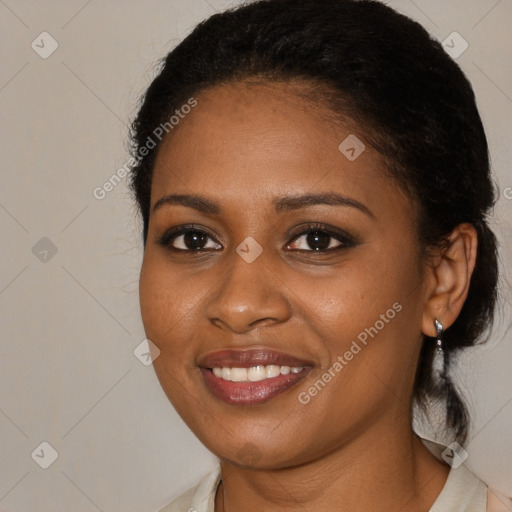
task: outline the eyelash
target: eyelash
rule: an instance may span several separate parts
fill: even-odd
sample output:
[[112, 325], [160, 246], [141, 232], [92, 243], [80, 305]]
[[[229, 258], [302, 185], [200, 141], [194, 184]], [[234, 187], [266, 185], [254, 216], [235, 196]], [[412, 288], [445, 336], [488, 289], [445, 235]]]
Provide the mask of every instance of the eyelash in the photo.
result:
[[[307, 250], [301, 249], [291, 249], [292, 251], [305, 252], [317, 254], [324, 254], [347, 249], [356, 245], [356, 239], [344, 231], [318, 223], [308, 224], [306, 228], [293, 234], [291, 240], [285, 245], [287, 246], [304, 235], [308, 235], [314, 233], [321, 233], [340, 242], [340, 245], [329, 249], [322, 249], [318, 250], [314, 249]], [[174, 252], [189, 253], [199, 253], [201, 254], [213, 251], [210, 249], [178, 249], [172, 246], [172, 242], [179, 236], [189, 233], [196, 233], [205, 235], [216, 243], [220, 245], [210, 234], [199, 226], [191, 225], [185, 225], [168, 231], [158, 238], [157, 243], [162, 246]], [[214, 251], [219, 249], [213, 249]]]

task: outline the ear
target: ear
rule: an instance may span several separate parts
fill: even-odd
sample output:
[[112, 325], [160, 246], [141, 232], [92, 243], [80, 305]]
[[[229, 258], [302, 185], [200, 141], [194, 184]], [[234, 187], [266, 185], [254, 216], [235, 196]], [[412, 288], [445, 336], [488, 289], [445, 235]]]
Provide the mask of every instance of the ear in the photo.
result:
[[468, 294], [471, 277], [476, 263], [478, 239], [476, 229], [471, 224], [465, 223], [457, 226], [450, 235], [446, 245], [436, 250], [435, 254], [431, 257], [430, 264], [427, 270], [426, 283], [427, 283], [422, 325], [422, 332], [428, 336], [435, 337], [436, 333], [433, 319], [437, 318], [443, 325], [445, 330], [454, 323], [462, 308]]

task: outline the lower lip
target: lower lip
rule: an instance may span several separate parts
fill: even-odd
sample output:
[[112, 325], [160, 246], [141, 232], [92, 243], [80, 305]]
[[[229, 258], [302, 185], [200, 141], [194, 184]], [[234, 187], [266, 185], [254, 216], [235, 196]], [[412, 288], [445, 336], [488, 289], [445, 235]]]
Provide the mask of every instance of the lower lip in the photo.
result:
[[271, 399], [288, 391], [304, 378], [313, 369], [310, 367], [305, 367], [300, 373], [295, 374], [281, 375], [260, 381], [254, 382], [247, 381], [243, 382], [237, 382], [229, 381], [216, 377], [210, 369], [205, 368], [201, 368], [202, 375], [207, 386], [214, 396], [229, 404], [240, 405], [255, 405], [264, 403]]

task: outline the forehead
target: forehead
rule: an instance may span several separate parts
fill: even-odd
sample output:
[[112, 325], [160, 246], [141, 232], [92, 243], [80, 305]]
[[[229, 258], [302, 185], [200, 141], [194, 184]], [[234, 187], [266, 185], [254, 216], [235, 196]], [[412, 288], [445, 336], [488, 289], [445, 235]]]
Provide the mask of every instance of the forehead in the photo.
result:
[[[162, 143], [154, 170], [152, 204], [164, 193], [199, 193], [218, 196], [234, 202], [263, 200], [280, 195], [284, 192], [301, 193], [319, 190], [336, 190], [345, 194], [356, 195], [362, 201], [373, 201], [386, 181], [382, 172], [384, 163], [380, 155], [368, 144], [364, 134], [354, 123], [345, 123], [336, 119], [324, 102], [312, 100], [308, 86], [300, 83], [280, 83], [246, 82], [220, 85], [206, 90], [196, 97], [197, 104]], [[345, 140], [359, 152], [364, 149], [356, 159], [347, 159]]]

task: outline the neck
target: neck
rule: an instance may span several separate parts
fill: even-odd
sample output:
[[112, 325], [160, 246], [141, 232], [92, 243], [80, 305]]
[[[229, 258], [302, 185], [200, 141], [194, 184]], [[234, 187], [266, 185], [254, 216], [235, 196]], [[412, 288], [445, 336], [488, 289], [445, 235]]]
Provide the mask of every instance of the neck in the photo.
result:
[[221, 460], [222, 481], [218, 489], [215, 502], [215, 512], [229, 512], [241, 510], [248, 512], [295, 510], [336, 510], [340, 512], [366, 512], [373, 509], [382, 512], [395, 512], [399, 510], [414, 512], [429, 510], [442, 490], [449, 472], [449, 467], [438, 461], [425, 447], [408, 426], [405, 435], [387, 435], [377, 433], [372, 429], [372, 435], [362, 435], [347, 445], [335, 450], [326, 456], [307, 463], [282, 469], [245, 469]]

